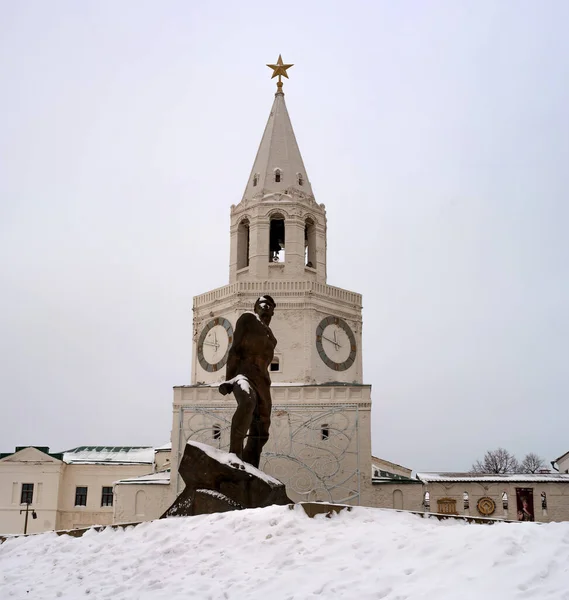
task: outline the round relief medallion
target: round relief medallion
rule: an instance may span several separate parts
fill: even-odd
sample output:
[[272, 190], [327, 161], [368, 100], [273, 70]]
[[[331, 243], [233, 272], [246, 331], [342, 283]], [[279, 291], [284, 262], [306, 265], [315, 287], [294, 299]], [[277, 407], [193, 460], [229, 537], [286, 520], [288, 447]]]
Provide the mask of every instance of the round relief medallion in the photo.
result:
[[233, 329], [231, 323], [226, 319], [222, 317], [218, 317], [209, 321], [204, 327], [198, 339], [197, 350], [198, 361], [203, 369], [208, 372], [214, 372], [219, 370], [226, 364], [229, 352], [233, 339]]
[[343, 319], [334, 316], [330, 316], [323, 319], [319, 324], [316, 330], [316, 347], [319, 355], [323, 362], [330, 368], [336, 371], [344, 371], [351, 367], [355, 360], [357, 352], [357, 346], [355, 337], [353, 332], [347, 323]]
[[487, 497], [483, 497], [478, 500], [477, 508], [481, 515], [487, 516], [491, 515], [495, 512], [496, 506], [495, 501], [491, 498]]

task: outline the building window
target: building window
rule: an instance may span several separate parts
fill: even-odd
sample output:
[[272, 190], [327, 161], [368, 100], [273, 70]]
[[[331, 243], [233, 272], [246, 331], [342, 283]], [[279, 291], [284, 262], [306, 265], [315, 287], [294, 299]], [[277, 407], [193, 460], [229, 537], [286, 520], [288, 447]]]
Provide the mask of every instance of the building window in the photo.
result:
[[297, 180], [299, 185], [302, 186], [304, 185], [304, 179], [302, 174], [301, 173], [297, 173]]
[[250, 244], [250, 225], [248, 219], [244, 219], [238, 224], [237, 237], [237, 268], [238, 270], [249, 266]]
[[456, 507], [456, 500], [452, 498], [442, 498], [437, 500], [438, 508], [438, 513], [443, 514], [450, 514], [455, 515], [457, 514]]
[[279, 169], [275, 169], [274, 174], [274, 178], [275, 182], [280, 183], [281, 181], [281, 170]]
[[[112, 486], [102, 486], [102, 493], [101, 506], [106, 507], [113, 506], [113, 490]], [[85, 499], [86, 501], [86, 496]]]
[[76, 488], [75, 499], [75, 506], [86, 506], [87, 504], [87, 489], [89, 489], [85, 486], [77, 486]]
[[542, 510], [545, 511], [547, 510], [547, 501], [546, 492], [542, 492], [541, 495], [541, 502]]
[[259, 177], [258, 173], [257, 175], [256, 173], [253, 178], [253, 186], [256, 187], [258, 183]]
[[329, 425], [327, 424], [322, 424], [321, 429], [321, 440], [328, 440], [330, 435]]
[[468, 492], [464, 492], [463, 494], [464, 510], [469, 510], [469, 496]]
[[278, 357], [276, 356], [275, 356], [272, 361], [270, 365], [270, 371], [273, 372], [279, 372], [280, 370], [280, 362]]
[[214, 424], [212, 428], [212, 436], [214, 440], [219, 440], [221, 437], [221, 426], [218, 424]]
[[424, 494], [423, 503], [425, 510], [429, 511], [430, 509], [430, 494], [427, 490]]
[[270, 222], [269, 256], [269, 262], [273, 263], [278, 262], [285, 262], [285, 221], [283, 216], [279, 214], [276, 214], [271, 217]]
[[504, 491], [502, 495], [502, 501], [503, 509], [504, 511], [508, 511], [508, 496], [506, 492]]
[[21, 491], [21, 497], [20, 504], [31, 504], [33, 501], [33, 495], [34, 483], [23, 483]]

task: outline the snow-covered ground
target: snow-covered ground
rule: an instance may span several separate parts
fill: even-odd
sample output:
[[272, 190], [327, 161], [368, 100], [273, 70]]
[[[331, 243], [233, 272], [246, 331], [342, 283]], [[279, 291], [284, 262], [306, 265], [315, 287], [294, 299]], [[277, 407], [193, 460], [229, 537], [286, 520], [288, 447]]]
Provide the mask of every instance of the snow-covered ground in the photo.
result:
[[81, 539], [51, 533], [12, 539], [0, 545], [0, 599], [9, 599], [158, 599], [246, 599], [291, 600], [344, 598], [352, 600], [383, 599], [475, 600], [542, 599], [569, 600], [569, 523], [472, 525], [457, 521], [441, 522], [386, 510], [360, 508], [330, 518], [308, 518], [301, 508], [273, 507], [186, 518], [176, 518], [144, 524], [125, 530], [88, 531]]

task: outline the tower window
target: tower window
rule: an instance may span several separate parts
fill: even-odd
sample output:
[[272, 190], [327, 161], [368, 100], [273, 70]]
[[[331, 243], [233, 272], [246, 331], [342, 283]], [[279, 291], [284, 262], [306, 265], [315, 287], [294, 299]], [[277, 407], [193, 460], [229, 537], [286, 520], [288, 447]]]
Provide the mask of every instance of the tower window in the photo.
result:
[[275, 356], [272, 361], [270, 365], [270, 371], [273, 372], [279, 372], [280, 370], [280, 362], [278, 357], [276, 356]]
[[274, 178], [275, 182], [280, 183], [281, 181], [281, 170], [279, 169], [275, 169], [274, 174]]
[[305, 222], [305, 231], [304, 235], [305, 241], [305, 264], [307, 267], [314, 268], [316, 267], [316, 230], [314, 221], [310, 218], [307, 218]]
[[285, 258], [285, 221], [283, 216], [279, 214], [271, 216], [270, 225], [269, 254], [269, 262], [284, 262]]
[[330, 436], [330, 432], [329, 425], [324, 423], [321, 427], [321, 440], [328, 440]]
[[212, 428], [212, 436], [214, 440], [219, 440], [221, 437], [221, 428], [219, 424], [214, 424]]
[[241, 269], [249, 266], [250, 231], [249, 222], [247, 219], [243, 219], [238, 225], [237, 240], [237, 269]]
[[253, 179], [253, 186], [256, 187], [258, 183], [259, 179], [259, 175], [258, 174], [254, 174]]
[[297, 180], [299, 185], [302, 186], [304, 185], [304, 179], [302, 174], [301, 173], [297, 173]]

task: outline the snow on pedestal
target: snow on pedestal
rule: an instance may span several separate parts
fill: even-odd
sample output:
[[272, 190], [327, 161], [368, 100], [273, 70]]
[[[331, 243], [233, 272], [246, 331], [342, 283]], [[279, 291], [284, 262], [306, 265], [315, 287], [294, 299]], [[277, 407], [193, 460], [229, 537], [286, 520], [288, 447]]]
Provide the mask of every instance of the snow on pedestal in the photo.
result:
[[187, 485], [172, 505], [162, 517], [208, 514], [248, 508], [258, 508], [278, 504], [282, 505], [292, 503], [286, 494], [285, 486], [281, 482], [239, 459], [236, 455], [219, 450], [205, 444], [189, 441], [186, 445], [185, 451], [179, 467], [179, 474]]

